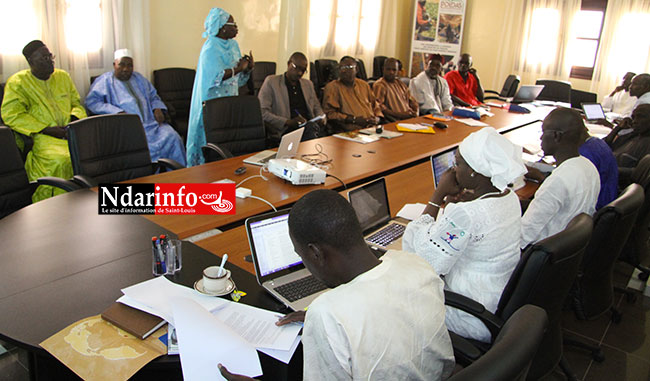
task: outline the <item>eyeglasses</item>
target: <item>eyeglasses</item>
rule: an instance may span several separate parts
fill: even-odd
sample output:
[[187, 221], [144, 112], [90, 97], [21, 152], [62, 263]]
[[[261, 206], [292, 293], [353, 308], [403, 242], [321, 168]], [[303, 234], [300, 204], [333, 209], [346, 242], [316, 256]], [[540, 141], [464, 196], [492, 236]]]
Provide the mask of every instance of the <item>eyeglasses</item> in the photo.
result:
[[341, 65], [340, 70], [351, 70], [356, 69], [356, 65], [347, 65], [346, 66], [342, 66]]
[[542, 137], [548, 133], [552, 133], [551, 132], [555, 135], [556, 134], [562, 135], [561, 134], [565, 133], [565, 131], [550, 129], [546, 129], [548, 130], [543, 130], [541, 135]]
[[297, 67], [297, 65], [296, 65], [292, 62], [290, 62], [290, 65], [295, 69], [300, 72], [304, 73], [306, 71], [306, 67]]
[[50, 53], [42, 55], [33, 58], [33, 60], [39, 61], [37, 60], [48, 61], [54, 61], [56, 57], [54, 54]]
[[229, 23], [231, 22], [227, 22], [223, 25], [226, 26], [226, 25], [228, 26], [232, 26], [237, 27], [237, 24], [235, 22]]

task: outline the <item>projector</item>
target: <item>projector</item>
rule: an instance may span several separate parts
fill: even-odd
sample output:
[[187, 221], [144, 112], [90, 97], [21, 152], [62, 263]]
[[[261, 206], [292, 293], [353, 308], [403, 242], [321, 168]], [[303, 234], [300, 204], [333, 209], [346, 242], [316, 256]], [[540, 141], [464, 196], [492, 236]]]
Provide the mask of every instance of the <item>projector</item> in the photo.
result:
[[297, 159], [270, 159], [268, 165], [269, 171], [275, 175], [290, 182], [294, 185], [317, 184], [321, 184], [325, 182], [326, 172], [312, 165]]

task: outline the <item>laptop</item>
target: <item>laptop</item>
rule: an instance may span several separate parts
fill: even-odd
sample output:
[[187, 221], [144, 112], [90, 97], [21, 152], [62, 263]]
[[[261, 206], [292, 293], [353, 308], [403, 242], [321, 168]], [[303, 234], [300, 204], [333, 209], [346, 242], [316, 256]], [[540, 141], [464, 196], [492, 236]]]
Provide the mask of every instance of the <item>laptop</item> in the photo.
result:
[[392, 220], [389, 207], [385, 179], [381, 178], [348, 192], [348, 199], [356, 214], [361, 226], [366, 241], [377, 257], [386, 250], [391, 249], [401, 250], [401, 238], [407, 225], [400, 222]]
[[606, 116], [602, 108], [601, 104], [597, 103], [580, 103], [584, 114], [587, 121], [594, 121], [606, 119]]
[[455, 158], [456, 146], [447, 150], [437, 154], [432, 155], [430, 158], [432, 169], [433, 174], [434, 184], [437, 187], [441, 177], [443, 173], [453, 166], [455, 162]]
[[299, 256], [295, 253], [294, 248], [289, 236], [288, 222], [289, 210], [287, 209], [248, 218], [245, 222], [246, 229], [258, 283], [268, 292], [288, 307], [295, 311], [304, 310], [318, 296], [328, 290], [327, 286], [318, 280], [306, 269]]
[[269, 160], [277, 158], [281, 159], [286, 158], [292, 158], [296, 156], [302, 136], [304, 131], [304, 127], [283, 135], [277, 152], [270, 150], [265, 150], [258, 153], [243, 160], [243, 163], [261, 166], [267, 163]]
[[534, 101], [539, 95], [543, 89], [545, 85], [522, 85], [519, 89], [510, 103], [516, 103], [514, 104], [522, 103], [526, 103]]

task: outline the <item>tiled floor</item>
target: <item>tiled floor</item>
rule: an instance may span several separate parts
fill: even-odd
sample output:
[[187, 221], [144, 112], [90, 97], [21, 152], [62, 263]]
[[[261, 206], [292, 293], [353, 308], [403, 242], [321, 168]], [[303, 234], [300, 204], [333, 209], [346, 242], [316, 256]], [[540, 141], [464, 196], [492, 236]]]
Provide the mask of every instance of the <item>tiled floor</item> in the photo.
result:
[[[565, 346], [565, 356], [578, 379], [585, 381], [598, 381], [602, 380], [631, 381], [650, 380], [650, 310], [650, 298], [639, 293], [635, 303], [629, 303], [623, 295], [617, 293], [615, 305], [623, 315], [620, 325], [610, 322], [610, 314], [606, 314], [593, 321], [578, 321], [571, 311], [565, 311], [563, 322], [565, 336], [574, 338], [593, 345], [600, 344], [606, 359], [603, 363], [592, 361], [588, 352]], [[0, 341], [0, 345], [8, 349], [8, 353], [0, 354], [0, 381], [21, 381], [29, 379], [27, 356], [23, 350], [7, 345]], [[632, 269], [623, 265], [616, 268], [615, 280], [622, 285], [626, 284]], [[565, 380], [565, 376], [558, 369], [544, 379], [544, 381]]]

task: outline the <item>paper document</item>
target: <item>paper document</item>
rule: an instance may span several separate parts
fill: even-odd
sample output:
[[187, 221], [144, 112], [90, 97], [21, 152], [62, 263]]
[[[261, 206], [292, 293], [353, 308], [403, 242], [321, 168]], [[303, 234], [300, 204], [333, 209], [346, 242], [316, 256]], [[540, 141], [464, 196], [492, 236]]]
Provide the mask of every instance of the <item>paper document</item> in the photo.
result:
[[301, 340], [301, 336], [300, 335], [296, 337], [290, 349], [286, 351], [280, 350], [262, 348], [258, 348], [259, 351], [264, 353], [286, 364], [288, 364], [290, 361], [297, 348], [297, 347]]
[[170, 300], [173, 298], [182, 297], [190, 299], [202, 306], [206, 310], [211, 311], [229, 301], [223, 299], [210, 296], [201, 295], [191, 288], [173, 283], [163, 276], [161, 276], [126, 288], [121, 290], [127, 298], [123, 297], [117, 300], [125, 304], [163, 318], [168, 322], [174, 324]]
[[456, 120], [467, 125], [475, 127], [482, 127], [489, 126], [488, 124], [474, 119], [468, 118], [456, 118]]
[[611, 133], [612, 129], [608, 127], [602, 125], [589, 123], [585, 123], [586, 128], [587, 128], [590, 135], [598, 138], [602, 138], [606, 136], [610, 133]]
[[398, 125], [403, 128], [405, 128], [416, 131], [421, 130], [428, 130], [429, 128], [428, 126], [420, 125], [421, 124], [403, 123], [399, 123]]
[[410, 220], [414, 220], [420, 217], [426, 207], [426, 204], [418, 203], [413, 204], [405, 204], [400, 210], [397, 214], [397, 218], [398, 217], [404, 218]]
[[236, 332], [232, 330], [217, 319], [200, 305], [193, 301], [182, 297], [178, 297], [171, 300], [183, 374], [183, 378], [188, 381], [219, 380], [224, 380], [219, 371], [217, 366], [220, 362], [232, 373], [241, 374], [251, 377], [262, 375], [261, 365], [256, 350]]
[[228, 303], [218, 308], [212, 312], [214, 316], [242, 337], [249, 343], [257, 348], [265, 348], [283, 350], [289, 350], [302, 327], [300, 324], [290, 324], [282, 326], [276, 326], [275, 324], [282, 315], [272, 312], [243, 304], [232, 302], [226, 302]]

